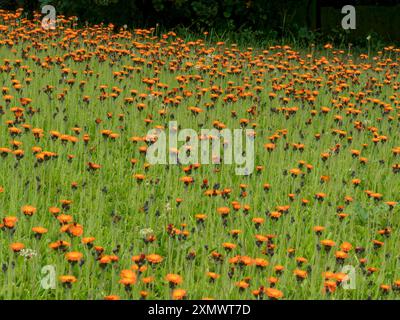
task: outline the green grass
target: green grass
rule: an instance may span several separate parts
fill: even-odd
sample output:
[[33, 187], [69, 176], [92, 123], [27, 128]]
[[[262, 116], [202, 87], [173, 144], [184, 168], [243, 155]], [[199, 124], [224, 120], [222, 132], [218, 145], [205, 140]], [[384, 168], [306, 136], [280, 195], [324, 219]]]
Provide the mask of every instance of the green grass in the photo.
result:
[[[7, 87], [14, 100], [8, 105], [3, 96], [0, 101], [5, 113], [1, 116], [0, 147], [11, 148], [11, 140], [20, 141], [25, 154], [19, 162], [12, 153], [0, 159], [1, 217], [15, 216], [19, 219], [13, 233], [5, 228], [0, 233], [0, 259], [5, 271], [0, 273], [0, 299], [101, 299], [112, 293], [126, 299], [139, 299], [141, 290], [147, 290], [149, 299], [170, 299], [171, 291], [164, 278], [169, 273], [178, 273], [184, 280], [178, 287], [187, 290], [187, 298], [253, 299], [252, 290], [269, 286], [268, 277], [275, 276], [274, 265], [286, 266], [275, 288], [282, 291], [285, 299], [397, 299], [399, 294], [392, 290], [385, 296], [378, 286], [399, 280], [399, 211], [397, 206], [390, 212], [384, 201], [399, 201], [399, 175], [393, 173], [392, 166], [400, 161], [392, 153], [393, 148], [400, 146], [398, 104], [398, 91], [394, 87], [399, 80], [395, 70], [383, 65], [381, 71], [363, 69], [368, 63], [375, 67], [389, 57], [395, 62], [399, 56], [397, 51], [386, 51], [376, 59], [361, 60], [355, 56], [351, 62], [345, 54], [335, 54], [329, 49], [315, 49], [313, 60], [305, 56], [312, 49], [292, 48], [310, 69], [323, 56], [327, 58], [335, 76], [332, 87], [327, 84], [329, 73], [320, 66], [314, 71], [301, 69], [300, 59], [286, 60], [290, 53], [284, 49], [263, 47], [248, 51], [249, 44], [232, 52], [229, 46], [204, 45], [205, 50], [213, 47], [220, 60], [214, 60], [217, 70], [224, 73], [225, 77], [216, 77], [194, 66], [171, 72], [168, 67], [176, 60], [181, 69], [186, 62], [212, 64], [210, 57], [201, 52], [200, 41], [183, 54], [183, 44], [195, 39], [169, 37], [165, 42], [132, 34], [115, 37], [106, 30], [90, 29], [86, 36], [79, 29], [74, 39], [64, 41], [68, 48], [61, 46], [67, 30], [58, 28], [51, 38], [45, 38], [46, 33], [33, 35], [25, 41], [16, 38], [12, 47], [0, 44], [0, 62], [5, 67], [4, 59], [11, 60], [10, 71], [3, 70], [0, 74], [1, 87]], [[194, 183], [186, 188], [179, 178], [186, 175], [179, 165], [153, 165], [144, 170], [146, 159], [137, 149], [145, 143], [134, 144], [129, 140], [133, 136], [145, 136], [149, 129], [175, 120], [183, 128], [212, 128], [213, 121], [220, 120], [230, 129], [238, 129], [241, 117], [256, 123], [255, 164], [265, 168], [248, 176], [236, 176], [233, 165], [214, 166], [204, 165], [192, 172]], [[91, 250], [81, 243], [81, 237], [72, 237], [60, 232], [60, 224], [47, 210], [54, 205], [61, 208], [60, 199], [69, 199], [73, 202], [67, 214], [84, 227], [84, 236], [95, 236], [95, 245], [103, 246], [107, 255], [119, 246], [119, 261], [102, 269]], [[144, 111], [139, 111], [135, 106], [141, 101], [136, 97], [133, 105], [125, 105], [124, 100], [134, 88], [139, 93], [150, 93], [142, 79], [156, 77], [170, 88], [157, 90], [167, 97], [167, 91], [179, 87], [177, 75], [200, 75], [204, 82], [193, 79], [187, 82], [184, 89], [194, 94], [186, 98], [182, 89], [170, 96], [183, 96], [180, 106], [168, 106], [167, 117], [162, 117], [158, 112], [162, 107], [162, 99], [146, 97]], [[354, 266], [356, 271], [356, 290], [346, 290], [340, 287], [330, 295], [323, 293], [323, 271], [341, 272], [342, 266], [336, 262], [334, 254], [345, 240], [354, 246], [343, 265]], [[164, 262], [154, 267], [149, 265], [129, 292], [119, 282], [121, 270], [130, 268], [134, 264], [130, 258], [141, 253], [162, 255]], [[314, 80], [321, 79], [319, 88], [313, 81], [292, 83], [293, 89], [319, 90], [314, 106], [282, 90], [277, 90], [277, 98], [269, 100], [274, 80], [284, 85], [308, 72]], [[331, 100], [346, 96], [360, 110], [360, 105], [351, 93], [365, 92], [366, 96], [391, 105], [394, 110], [384, 115], [380, 106], [367, 101], [359, 115], [346, 116], [346, 107], [339, 110]], [[24, 132], [19, 136], [11, 138], [6, 121], [15, 119], [11, 107], [20, 106], [21, 97], [32, 98], [31, 106], [39, 111], [30, 116], [25, 106], [24, 121], [13, 124]], [[47, 245], [60, 239], [71, 242], [70, 251], [83, 252], [85, 262], [82, 266], [69, 264], [62, 253], [53, 251]], [[254, 266], [236, 267], [231, 278], [229, 259], [237, 255], [266, 259], [270, 264], [262, 271]], [[240, 98], [234, 103], [224, 103], [223, 98], [228, 92], [228, 81], [243, 87], [246, 75], [253, 97]], [[201, 186], [203, 178], [209, 180], [209, 190], [215, 184], [232, 189], [229, 199], [205, 196]], [[40, 286], [42, 266], [55, 265], [57, 288], [46, 290]], [[265, 244], [258, 248], [253, 237], [257, 234], [274, 236], [275, 255], [264, 255]], [[74, 126], [82, 129], [76, 144], [51, 139], [50, 130], [72, 135]], [[212, 100], [209, 91], [197, 99], [199, 88], [210, 88], [212, 84], [220, 87], [223, 92], [209, 111], [204, 105]], [[12, 242], [21, 242], [38, 253], [34, 258], [26, 259], [8, 248]], [[295, 178], [283, 172], [296, 167], [301, 159], [314, 166], [311, 172]], [[67, 55], [82, 48], [88, 53], [103, 53], [106, 59], [102, 63], [95, 54], [86, 61], [74, 61]], [[31, 150], [33, 146], [57, 153], [58, 157], [38, 164]], [[183, 222], [190, 233], [187, 239], [171, 238], [166, 227], [171, 224], [178, 228]], [[100, 85], [108, 85], [107, 94], [114, 85], [123, 90], [118, 97], [99, 101]], [[298, 112], [287, 117], [272, 110], [284, 106], [279, 97], [290, 97], [287, 107], [299, 107]], [[288, 134], [277, 139], [275, 150], [269, 153], [264, 147], [268, 137], [285, 128]], [[281, 205], [290, 205], [289, 213], [274, 222], [266, 213]], [[64, 66], [76, 72], [76, 82], [71, 86], [64, 82], [61, 71]], [[350, 69], [353, 62], [360, 73], [357, 84], [343, 76], [343, 70]], [[68, 273], [78, 278], [69, 290], [64, 288], [57, 278]], [[321, 239], [331, 239], [337, 243], [329, 253], [316, 249]], [[320, 154], [341, 143], [340, 152], [323, 163]], [[141, 229], [153, 229], [157, 241], [147, 244], [142, 240]], [[378, 134], [388, 136], [387, 142], [374, 145], [372, 132], [367, 127], [376, 127]], [[123, 70], [125, 65], [141, 68], [117, 80], [112, 73]], [[36, 141], [31, 131], [21, 128], [23, 123], [43, 130], [44, 136]], [[297, 268], [308, 271], [308, 278], [299, 284], [292, 272]], [[248, 213], [233, 210], [231, 202], [236, 200], [251, 207]], [[49, 230], [40, 240], [33, 237], [33, 226], [43, 226]], [[365, 166], [351, 156], [350, 149], [362, 150], [361, 156], [369, 159]], [[366, 266], [380, 269], [368, 276], [360, 266], [360, 258], [368, 258]], [[224, 206], [232, 208], [225, 225], [216, 208]], [[100, 46], [129, 50], [133, 55], [122, 54], [117, 57]], [[38, 209], [32, 217], [24, 216], [20, 209], [25, 205], [31, 205]], [[363, 190], [370, 190], [383, 194], [382, 202], [369, 199]], [[234, 284], [248, 277], [252, 278], [249, 287], [241, 292]], [[9, 30], [0, 32], [0, 41], [8, 39], [16, 27], [7, 22]], [[102, 137], [101, 129], [121, 134], [115, 141]], [[241, 74], [228, 74], [229, 68], [221, 63], [224, 58], [229, 65], [241, 67]], [[374, 76], [383, 87], [373, 86], [368, 93], [364, 85]], [[338, 220], [336, 207], [344, 204], [344, 212], [350, 215], [342, 221]], [[349, 87], [335, 96], [333, 90], [342, 80]], [[153, 286], [147, 288], [140, 279], [152, 275], [155, 280]], [[196, 117], [186, 109], [197, 105], [205, 111]], [[252, 222], [253, 217], [264, 217], [265, 221], [257, 231]], [[87, 171], [87, 162], [101, 164], [101, 169], [95, 172]], [[210, 283], [206, 274], [209, 270], [221, 275], [214, 283]], [[387, 238], [380, 236], [377, 231], [389, 226], [393, 233]], [[226, 241], [238, 245], [232, 252], [225, 252], [222, 246]], [[196, 224], [195, 214], [207, 214], [204, 226]], [[324, 225], [326, 229], [320, 238], [315, 235], [313, 226]], [[215, 250], [224, 256], [223, 262], [215, 262], [210, 256]], [[331, 134], [332, 128], [347, 131], [344, 139]], [[18, 59], [31, 71], [30, 75], [13, 64]], [[383, 247], [375, 251], [371, 242], [375, 239], [385, 242]], [[295, 257], [304, 257], [309, 261], [301, 267], [296, 266]], [[12, 79], [18, 79], [23, 87], [20, 92], [12, 87]], [[139, 184], [132, 176], [137, 173], [146, 175], [145, 181]], [[354, 128], [354, 121], [362, 121], [366, 126], [361, 132]], [[89, 45], [87, 40], [95, 40], [94, 30], [105, 39]], [[293, 150], [292, 143], [305, 144], [304, 152]], [[254, 89], [257, 77], [261, 79], [262, 92], [257, 93]], [[242, 198], [239, 184], [247, 184], [247, 196]], [[232, 229], [243, 230], [236, 240], [229, 234]], [[321, 191], [327, 195], [320, 203], [313, 196]], [[246, 111], [255, 104], [258, 114], [252, 117]], [[42, 64], [48, 55], [54, 60], [47, 69]], [[386, 70], [392, 75], [391, 83], [384, 84]], [[354, 247], [364, 247], [366, 252], [357, 256]], [[49, 84], [55, 87], [48, 96], [43, 89]], [[65, 87], [67, 92], [63, 101], [56, 98]], [[332, 109], [327, 115], [320, 113], [323, 105]], [[351, 182], [354, 177], [362, 180], [356, 189]], [[191, 250], [197, 253], [193, 261], [186, 258]], [[320, 182], [321, 175], [328, 175], [331, 179], [325, 183]], [[90, 134], [90, 142], [85, 146], [82, 136]], [[355, 200], [346, 206], [344, 196], [350, 196]], [[37, 37], [42, 49], [34, 48], [33, 41]], [[146, 63], [136, 63], [132, 57], [142, 57]], [[334, 115], [342, 115], [342, 123], [335, 123]], [[91, 97], [89, 105], [82, 101], [85, 94]], [[288, 255], [288, 248], [295, 248], [294, 258]], [[153, 122], [147, 126], [144, 121], [150, 114]], [[86, 64], [94, 75], [84, 75]], [[156, 74], [154, 66], [158, 61], [163, 62]], [[264, 182], [271, 185], [270, 191], [263, 191]], [[288, 197], [289, 192], [297, 195], [292, 203]], [[29, 45], [31, 49], [25, 58], [22, 53]], [[267, 71], [258, 76], [251, 74], [262, 69]], [[310, 200], [308, 206], [302, 206], [302, 198]], [[129, 160], [133, 158], [140, 160], [134, 167]], [[81, 80], [87, 81], [82, 90], [78, 87]], [[72, 181], [79, 183], [76, 190], [71, 188]], [[281, 70], [276, 67], [284, 65], [293, 69]], [[261, 66], [249, 64], [258, 58]], [[231, 118], [231, 110], [237, 111], [237, 118]], [[57, 57], [63, 57], [62, 64], [56, 64]], [[275, 71], [268, 71], [268, 65], [275, 65]], [[312, 118], [310, 113], [314, 108], [318, 114]], [[321, 134], [321, 140], [314, 139], [316, 132]], [[33, 78], [30, 84], [24, 83], [27, 77]], [[69, 163], [67, 156], [71, 154], [75, 156]], [[175, 198], [183, 198], [178, 207]], [[118, 114], [124, 114], [123, 121], [119, 120]], [[70, 72], [66, 79], [75, 78]]]

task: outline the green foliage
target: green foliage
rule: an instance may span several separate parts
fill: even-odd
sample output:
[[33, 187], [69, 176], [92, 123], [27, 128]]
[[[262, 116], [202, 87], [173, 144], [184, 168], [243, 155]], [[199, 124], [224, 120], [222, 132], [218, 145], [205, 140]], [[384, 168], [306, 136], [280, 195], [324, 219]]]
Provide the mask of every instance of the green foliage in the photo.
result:
[[355, 206], [355, 211], [359, 224], [364, 225], [368, 222], [369, 214], [368, 210], [363, 207], [360, 203], [357, 203]]
[[[169, 28], [180, 25], [190, 27], [192, 31], [198, 32], [212, 29], [234, 31], [238, 31], [244, 28], [268, 33], [272, 31], [281, 32], [304, 21], [304, 13], [300, 20], [297, 14], [299, 8], [305, 8], [311, 0], [221, 0], [134, 0], [19, 0], [14, 2], [14, 6], [34, 7], [38, 9], [44, 5], [50, 4], [56, 7], [57, 12], [66, 15], [77, 15], [81, 21], [87, 21], [92, 23], [111, 22], [119, 26], [126, 24], [131, 27], [140, 26], [153, 26], [157, 24]], [[12, 4], [7, 6], [8, 10]]]

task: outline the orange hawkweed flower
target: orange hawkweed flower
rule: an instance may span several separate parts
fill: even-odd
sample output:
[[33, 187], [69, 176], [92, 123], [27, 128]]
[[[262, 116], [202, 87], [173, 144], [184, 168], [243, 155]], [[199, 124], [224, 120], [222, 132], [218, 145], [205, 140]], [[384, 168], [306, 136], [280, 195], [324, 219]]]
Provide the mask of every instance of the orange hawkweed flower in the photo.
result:
[[63, 200], [60, 200], [60, 202], [62, 206], [62, 207], [64, 210], [68, 210], [69, 209], [71, 204], [72, 204], [72, 200], [65, 199], [61, 199]]
[[279, 275], [282, 274], [285, 268], [285, 267], [281, 265], [277, 265], [274, 267], [274, 271], [277, 272], [275, 273]]
[[347, 253], [348, 252], [353, 248], [351, 244], [348, 242], [343, 242], [340, 247], [343, 251]]
[[142, 282], [146, 285], [149, 285], [154, 282], [154, 277], [149, 276], [151, 277], [146, 277], [142, 278]]
[[88, 162], [87, 165], [88, 166], [88, 170], [93, 171], [99, 170], [101, 167], [101, 165], [91, 162]]
[[203, 214], [196, 214], [195, 217], [196, 221], [199, 222], [204, 222], [207, 217], [207, 215]]
[[175, 300], [182, 300], [186, 298], [187, 292], [186, 290], [182, 289], [174, 289], [172, 292], [172, 299]]
[[230, 209], [227, 207], [221, 207], [217, 209], [217, 211], [220, 215], [224, 217], [228, 215], [230, 213]]
[[59, 208], [55, 207], [51, 207], [50, 206], [49, 211], [52, 215], [58, 215], [61, 211]]
[[324, 239], [326, 240], [321, 240], [321, 243], [326, 250], [330, 250], [333, 246], [335, 246], [336, 243], [333, 241], [329, 239]]
[[19, 252], [26, 247], [25, 246], [24, 244], [19, 242], [14, 242], [16, 243], [12, 243], [10, 246], [11, 250], [15, 252]]
[[325, 227], [321, 226], [317, 226], [313, 227], [314, 232], [318, 235], [318, 236], [322, 234], [322, 233], [325, 229]]
[[337, 287], [337, 283], [334, 281], [329, 280], [324, 282], [324, 288], [325, 292], [327, 292], [331, 293], [335, 292]]
[[225, 250], [230, 251], [236, 248], [237, 247], [236, 244], [231, 243], [227, 242], [223, 243], [222, 246], [223, 246]]
[[83, 259], [83, 254], [79, 252], [73, 251], [74, 252], [69, 252], [65, 254], [65, 257], [67, 261], [72, 262], [78, 262]]
[[13, 216], [9, 216], [4, 218], [3, 219], [4, 226], [8, 228], [9, 229], [13, 229], [15, 226], [18, 220], [18, 218]]
[[165, 280], [169, 283], [171, 287], [181, 284], [183, 281], [182, 277], [180, 275], [176, 274], [168, 274], [165, 276]]
[[296, 261], [298, 265], [298, 266], [302, 266], [304, 264], [308, 262], [308, 260], [306, 258], [302, 257], [298, 257], [297, 256]]
[[155, 254], [150, 254], [146, 256], [146, 260], [151, 264], [155, 265], [161, 263], [163, 261], [163, 257], [159, 256], [161, 255]]
[[400, 290], [400, 280], [395, 280], [393, 285], [393, 289], [397, 291]]
[[273, 211], [269, 213], [269, 216], [272, 218], [270, 219], [277, 220], [281, 217], [282, 213], [277, 211]]
[[391, 286], [390, 285], [382, 284], [380, 286], [381, 291], [385, 294], [386, 294], [391, 290]]
[[39, 227], [33, 227], [32, 230], [35, 234], [36, 237], [39, 238], [44, 234], [48, 232], [48, 229], [47, 229], [43, 227], [37, 226]]
[[267, 267], [269, 264], [270, 263], [266, 260], [262, 258], [256, 258], [252, 260], [254, 261], [253, 262], [255, 266], [262, 269], [263, 268]]
[[248, 282], [244, 281], [238, 281], [240, 282], [236, 282], [235, 285], [241, 290], [247, 289], [250, 286]]
[[342, 251], [336, 251], [335, 256], [337, 261], [338, 261], [342, 263], [348, 256], [348, 254], [346, 252]]
[[392, 201], [385, 202], [386, 206], [387, 204], [389, 208], [391, 211], [394, 207], [395, 206], [397, 205], [397, 202], [393, 201]]
[[268, 282], [269, 282], [271, 287], [274, 287], [279, 281], [279, 279], [275, 277], [270, 277], [268, 278]]
[[93, 244], [94, 240], [95, 242], [95, 237], [86, 237], [82, 238], [82, 243], [88, 245]]
[[73, 217], [71, 215], [61, 214], [57, 216], [57, 220], [62, 224], [67, 224], [73, 221]]
[[185, 185], [189, 185], [190, 184], [194, 182], [192, 181], [194, 181], [192, 177], [188, 176], [185, 176], [180, 179]]
[[315, 193], [315, 198], [320, 201], [325, 200], [323, 199], [327, 196], [326, 195], [325, 193], [317, 193], [316, 195]]
[[295, 269], [293, 273], [296, 277], [298, 281], [302, 281], [307, 278], [308, 274], [307, 275], [307, 271], [302, 270], [298, 269]]
[[129, 269], [124, 269], [126, 270], [122, 270], [120, 274], [120, 283], [126, 286], [130, 286], [136, 283], [137, 277], [135, 272]]
[[257, 228], [266, 221], [265, 220], [265, 219], [260, 217], [256, 217], [252, 219], [252, 222], [255, 224], [256, 228]]
[[297, 168], [292, 168], [294, 169], [290, 169], [289, 171], [293, 177], [295, 177], [299, 175], [303, 174], [301, 170]]
[[25, 205], [27, 206], [22, 207], [21, 211], [22, 211], [24, 215], [29, 216], [31, 216], [38, 210], [34, 207], [29, 205]]
[[77, 278], [75, 276], [71, 275], [63, 275], [59, 277], [59, 279], [63, 285], [63, 286], [67, 288], [71, 288], [72, 284], [76, 282], [77, 282]]
[[98, 260], [100, 265], [100, 266], [104, 268], [112, 262], [111, 257], [108, 255], [104, 255]]
[[220, 277], [220, 275], [216, 273], [212, 272], [207, 272], [207, 276], [208, 276], [211, 282], [213, 282]]
[[264, 292], [267, 296], [269, 299], [273, 300], [277, 300], [283, 297], [283, 292], [277, 289], [273, 288], [265, 288]]
[[49, 244], [49, 247], [54, 250], [58, 250], [65, 251], [69, 246], [70, 248], [70, 243], [66, 241], [60, 240], [57, 241]]
[[135, 174], [134, 177], [138, 182], [140, 182], [144, 180], [145, 179], [145, 175], [141, 174]]
[[384, 244], [385, 243], [378, 240], [374, 240], [372, 241], [375, 249], [377, 249], [381, 248]]

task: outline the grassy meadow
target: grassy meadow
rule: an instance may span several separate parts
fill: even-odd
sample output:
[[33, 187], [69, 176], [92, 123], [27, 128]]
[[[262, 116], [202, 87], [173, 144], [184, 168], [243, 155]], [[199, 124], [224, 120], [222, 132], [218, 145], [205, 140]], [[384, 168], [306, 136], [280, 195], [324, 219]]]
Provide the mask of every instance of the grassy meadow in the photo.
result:
[[[112, 25], [78, 27], [74, 19], [60, 17], [55, 30], [42, 30], [39, 19], [30, 21], [21, 18], [19, 13], [0, 12], [0, 265], [0, 299], [399, 299], [400, 290], [400, 236], [399, 231], [400, 143], [399, 48], [386, 47], [373, 54], [353, 54], [351, 49], [340, 50], [329, 44], [300, 48], [280, 44], [262, 48], [210, 41], [208, 34], [189, 40], [172, 32], [159, 35], [154, 29], [112, 32]], [[181, 128], [255, 129], [254, 172], [247, 176], [235, 175], [235, 164], [150, 165], [145, 158], [150, 142], [146, 137], [148, 130], [167, 128], [169, 121], [176, 121]], [[352, 279], [344, 271], [351, 269]]]

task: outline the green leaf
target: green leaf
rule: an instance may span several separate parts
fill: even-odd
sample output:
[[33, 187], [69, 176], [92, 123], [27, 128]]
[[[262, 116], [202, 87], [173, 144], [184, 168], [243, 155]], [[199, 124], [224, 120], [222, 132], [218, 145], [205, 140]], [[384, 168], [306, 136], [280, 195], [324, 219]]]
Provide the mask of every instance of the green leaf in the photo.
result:
[[369, 218], [369, 214], [368, 210], [363, 207], [362, 207], [360, 203], [357, 203], [355, 206], [355, 211], [358, 222], [359, 222], [362, 224], [366, 224]]

